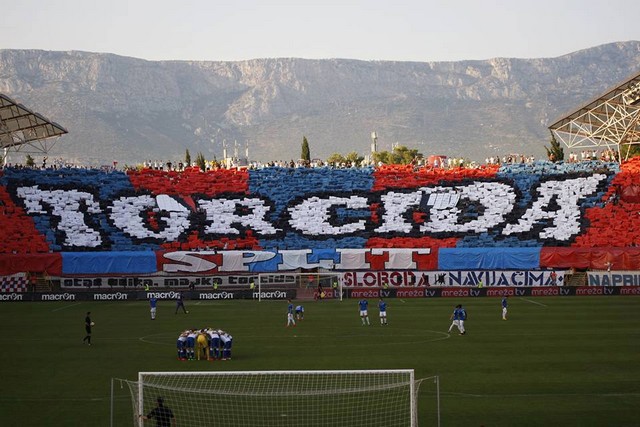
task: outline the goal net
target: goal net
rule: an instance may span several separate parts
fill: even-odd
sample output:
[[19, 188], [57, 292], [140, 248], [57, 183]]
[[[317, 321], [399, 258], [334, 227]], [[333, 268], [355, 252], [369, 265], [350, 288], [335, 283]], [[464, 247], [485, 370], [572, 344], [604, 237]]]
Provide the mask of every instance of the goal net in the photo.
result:
[[333, 273], [321, 272], [319, 273], [259, 273], [257, 285], [259, 294], [263, 291], [273, 290], [296, 289], [296, 299], [326, 298], [329, 299], [333, 298], [342, 300], [342, 273]]
[[157, 405], [158, 398], [162, 398], [163, 406], [171, 410], [178, 425], [269, 426], [297, 425], [306, 426], [417, 426], [416, 395], [413, 370], [352, 370], [348, 371], [272, 371], [226, 372], [141, 372], [137, 382], [127, 381], [131, 392], [134, 411], [134, 425], [143, 426], [143, 419], [139, 416], [149, 414]]

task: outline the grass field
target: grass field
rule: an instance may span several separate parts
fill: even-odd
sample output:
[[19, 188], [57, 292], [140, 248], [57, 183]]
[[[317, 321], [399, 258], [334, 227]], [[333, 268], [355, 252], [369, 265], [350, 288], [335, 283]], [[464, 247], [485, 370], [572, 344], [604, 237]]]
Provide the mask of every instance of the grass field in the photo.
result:
[[[173, 301], [159, 301], [157, 321], [150, 321], [147, 302], [89, 302], [5, 303], [0, 308], [3, 341], [0, 398], [0, 426], [109, 426], [111, 378], [137, 379], [137, 371], [331, 369], [377, 369], [414, 368], [417, 377], [440, 376], [442, 426], [637, 426], [640, 394], [640, 297], [570, 297], [510, 298], [509, 321], [500, 320], [500, 298], [388, 300], [389, 327], [379, 326], [375, 300], [370, 301], [372, 326], [361, 327], [356, 300], [305, 302], [305, 320], [295, 328], [285, 328], [286, 301], [248, 301], [185, 302], [190, 313], [175, 315]], [[178, 333], [187, 327], [217, 327], [230, 331], [235, 338], [232, 362], [176, 361], [175, 344]], [[434, 385], [426, 381], [419, 395], [419, 420], [421, 426], [436, 425]], [[463, 303], [469, 314], [466, 336], [448, 335], [449, 315], [456, 303]], [[130, 398], [116, 381], [116, 426], [132, 425]], [[95, 323], [92, 346], [83, 345], [85, 311], [91, 311]]]

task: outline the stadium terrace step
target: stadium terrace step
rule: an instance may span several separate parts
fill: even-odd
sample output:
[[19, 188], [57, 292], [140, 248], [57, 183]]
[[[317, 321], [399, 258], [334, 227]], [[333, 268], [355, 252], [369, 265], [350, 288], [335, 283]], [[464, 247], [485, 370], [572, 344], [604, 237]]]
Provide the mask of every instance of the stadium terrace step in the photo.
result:
[[565, 286], [586, 286], [587, 284], [587, 272], [581, 271], [579, 272], [574, 272], [576, 273], [566, 275]]

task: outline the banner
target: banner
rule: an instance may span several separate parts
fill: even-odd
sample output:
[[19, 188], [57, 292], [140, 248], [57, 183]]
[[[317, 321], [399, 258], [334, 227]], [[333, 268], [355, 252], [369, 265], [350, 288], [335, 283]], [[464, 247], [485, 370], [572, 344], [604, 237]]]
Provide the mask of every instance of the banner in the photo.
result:
[[156, 273], [156, 257], [154, 253], [150, 251], [132, 251], [128, 252], [62, 252], [62, 274], [135, 274]]
[[599, 271], [591, 272], [591, 271], [587, 273], [589, 287], [590, 286], [640, 286], [640, 271]]
[[5, 253], [0, 255], [0, 274], [7, 275], [24, 272], [51, 274], [56, 275], [62, 273], [62, 255], [58, 253], [30, 254], [11, 254]]
[[[522, 288], [510, 287], [488, 288], [432, 288], [428, 287], [416, 288], [343, 288], [343, 298], [359, 299], [366, 298], [463, 298], [511, 296], [516, 297], [571, 296], [640, 296], [640, 286], [622, 286], [614, 287], [600, 286], [568, 287], [530, 287]], [[118, 302], [147, 300], [152, 296], [166, 304], [171, 303], [177, 298], [178, 291], [172, 290], [147, 291], [73, 292], [38, 293], [30, 292], [20, 292], [0, 293], [0, 302], [52, 302], [99, 301]], [[268, 290], [259, 291], [246, 289], [242, 290], [232, 289], [225, 290], [196, 291], [186, 291], [182, 293], [187, 305], [190, 300], [198, 301], [217, 300], [250, 299], [257, 300], [277, 300], [296, 299], [298, 291], [294, 289]], [[328, 291], [328, 297], [339, 298], [339, 295], [333, 295], [332, 291]]]
[[477, 287], [481, 285], [489, 287], [504, 286], [526, 287], [541, 286], [564, 286], [565, 271], [546, 270], [542, 271], [490, 271], [476, 270], [468, 271], [393, 271], [345, 272], [341, 278], [344, 287], [420, 287], [428, 286], [449, 287]]
[[517, 297], [571, 296], [640, 296], [640, 286], [614, 287], [564, 287], [510, 287], [488, 288], [464, 288], [460, 287], [450, 288], [395, 288], [391, 289], [371, 288], [344, 288], [344, 297], [353, 299], [370, 298], [462, 298], [489, 297], [500, 297], [504, 296]]
[[26, 273], [19, 273], [14, 275], [6, 276], [0, 276], [0, 292], [6, 293], [17, 292], [28, 292], [29, 279]]
[[[130, 290], [176, 288], [201, 290], [211, 290], [224, 287], [244, 287], [248, 290], [252, 282], [257, 289], [259, 279], [257, 275], [215, 275], [211, 276], [143, 276], [125, 277], [119, 276], [107, 277], [51, 277], [53, 285], [65, 290], [117, 289]], [[296, 284], [296, 276], [284, 274], [275, 274], [263, 278], [263, 286], [276, 287]]]
[[[23, 292], [0, 293], [0, 302], [63, 302], [86, 301], [132, 301], [147, 300], [153, 296], [160, 301], [174, 302], [177, 298], [180, 292], [175, 290], [157, 290], [155, 291], [127, 291], [83, 292], [57, 292], [45, 293]], [[256, 290], [242, 289], [244, 290], [230, 289], [226, 290], [196, 291], [182, 291], [184, 301], [195, 300], [227, 300], [238, 299], [283, 300], [296, 298], [296, 290], [267, 290], [260, 292]]]
[[429, 248], [399, 248], [327, 249], [318, 249], [285, 250], [275, 251], [193, 251], [157, 252], [157, 270], [167, 273], [188, 273], [211, 274], [223, 272], [249, 272], [253, 273], [306, 270], [319, 268], [327, 270], [415, 269], [428, 270], [437, 269], [437, 250]]

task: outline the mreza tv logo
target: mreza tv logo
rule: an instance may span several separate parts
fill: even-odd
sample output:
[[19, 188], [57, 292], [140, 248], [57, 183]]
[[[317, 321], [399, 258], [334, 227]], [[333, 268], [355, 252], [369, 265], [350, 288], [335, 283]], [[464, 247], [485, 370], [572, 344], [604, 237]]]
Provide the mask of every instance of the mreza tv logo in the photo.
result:
[[[509, 219], [517, 205], [520, 191], [508, 182], [484, 181], [380, 192], [331, 194], [307, 194], [293, 200], [281, 212], [275, 212], [276, 202], [260, 195], [196, 199], [194, 208], [205, 216], [204, 221], [194, 221], [191, 207], [179, 199], [163, 194], [153, 197], [147, 194], [129, 195], [96, 201], [94, 193], [67, 189], [44, 189], [37, 186], [16, 187], [15, 195], [22, 200], [28, 215], [46, 215], [54, 216], [56, 243], [69, 247], [100, 247], [108, 230], [98, 229], [104, 215], [119, 233], [123, 233], [135, 241], [173, 242], [196, 231], [204, 238], [226, 236], [235, 238], [247, 228], [262, 239], [277, 239], [288, 233], [328, 238], [365, 233], [372, 237], [379, 235], [415, 236], [447, 234], [465, 236], [496, 230], [496, 237], [524, 235], [533, 231], [549, 240], [568, 241], [581, 232], [581, 201], [597, 193], [599, 184], [608, 177], [600, 173], [589, 176], [559, 180], [544, 180], [532, 192], [530, 205], [514, 219]], [[159, 228], [153, 229], [145, 219], [148, 213], [169, 206], [174, 210], [158, 215]], [[407, 213], [413, 210], [428, 213], [426, 222], [414, 222]], [[339, 209], [361, 215], [348, 215], [348, 219], [336, 221], [331, 213]], [[473, 206], [474, 220], [463, 222], [466, 206]], [[379, 221], [372, 221], [371, 206], [378, 206]], [[72, 201], [80, 209], [68, 209]], [[537, 230], [541, 223], [549, 224], [545, 228]]]
[[624, 288], [620, 288], [620, 295], [640, 295], [640, 287], [622, 287]]

